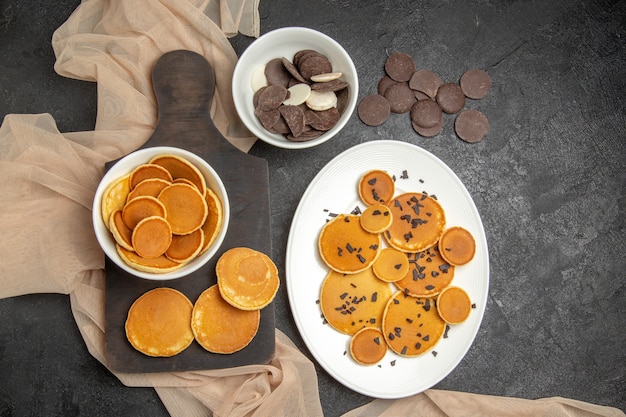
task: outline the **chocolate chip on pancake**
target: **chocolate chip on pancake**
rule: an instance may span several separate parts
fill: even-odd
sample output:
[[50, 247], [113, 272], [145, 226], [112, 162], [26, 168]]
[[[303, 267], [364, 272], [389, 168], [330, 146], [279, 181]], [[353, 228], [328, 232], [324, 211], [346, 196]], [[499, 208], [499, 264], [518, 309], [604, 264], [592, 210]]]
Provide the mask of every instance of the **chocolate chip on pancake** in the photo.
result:
[[411, 89], [421, 92], [434, 99], [436, 97], [437, 93], [439, 87], [444, 84], [443, 80], [437, 75], [433, 71], [422, 69], [415, 72], [411, 77], [409, 81], [409, 85]]
[[469, 143], [475, 143], [481, 141], [488, 133], [490, 126], [487, 117], [481, 112], [477, 110], [472, 109], [461, 112], [456, 118], [455, 123], [455, 130], [458, 136], [463, 140]]
[[289, 93], [286, 87], [277, 85], [271, 85], [261, 91], [258, 96], [258, 103], [257, 108], [265, 111], [273, 109], [277, 109], [288, 96]]
[[463, 92], [468, 98], [475, 99], [482, 99], [487, 95], [492, 83], [491, 79], [488, 73], [481, 69], [470, 69], [461, 76], [460, 85]]
[[294, 137], [298, 137], [303, 133], [305, 125], [305, 121], [304, 114], [300, 107], [291, 105], [285, 106], [280, 106], [278, 110], [283, 118], [287, 124], [291, 133]]
[[438, 104], [429, 99], [427, 100], [421, 100], [414, 103], [410, 112], [411, 120], [420, 127], [431, 128], [438, 124], [442, 117], [442, 111]]
[[399, 82], [388, 87], [385, 92], [384, 96], [389, 102], [391, 112], [401, 114], [409, 112], [414, 102], [416, 101], [414, 93], [409, 87], [407, 82]]
[[389, 77], [398, 82], [408, 82], [415, 71], [416, 67], [413, 58], [405, 53], [397, 52], [390, 55], [387, 59], [384, 66], [385, 67], [385, 71]]
[[460, 86], [456, 83], [445, 83], [439, 87], [436, 97], [436, 101], [444, 112], [451, 114], [457, 113], [465, 107], [466, 98]]
[[280, 86], [287, 88], [289, 81], [292, 77], [292, 76], [283, 64], [283, 60], [280, 58], [274, 58], [267, 63], [265, 67], [265, 75], [267, 79], [269, 85], [273, 85]]
[[307, 82], [304, 78], [300, 73], [294, 64], [286, 58], [282, 57], [282, 62], [286, 70], [290, 73], [293, 78], [301, 82]]

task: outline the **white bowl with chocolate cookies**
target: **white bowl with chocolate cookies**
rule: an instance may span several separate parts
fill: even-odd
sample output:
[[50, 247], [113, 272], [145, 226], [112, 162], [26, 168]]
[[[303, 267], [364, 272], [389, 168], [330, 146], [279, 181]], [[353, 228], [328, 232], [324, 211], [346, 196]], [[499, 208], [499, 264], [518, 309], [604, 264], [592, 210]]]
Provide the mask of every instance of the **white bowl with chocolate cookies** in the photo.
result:
[[269, 32], [255, 40], [242, 54], [234, 70], [232, 86], [235, 107], [242, 121], [255, 136], [268, 143], [281, 148], [296, 149], [313, 147], [331, 139], [345, 126], [356, 106], [358, 91], [358, 76], [353, 61], [343, 47], [330, 37], [312, 29], [300, 27], [286, 27]]
[[96, 238], [107, 257], [123, 270], [137, 277], [154, 280], [168, 280], [186, 276], [200, 268], [215, 255], [226, 235], [230, 214], [228, 196], [224, 185], [217, 173], [202, 157], [183, 149], [172, 147], [152, 147], [136, 151], [120, 159], [106, 172], [96, 191], [93, 203], [92, 218]]

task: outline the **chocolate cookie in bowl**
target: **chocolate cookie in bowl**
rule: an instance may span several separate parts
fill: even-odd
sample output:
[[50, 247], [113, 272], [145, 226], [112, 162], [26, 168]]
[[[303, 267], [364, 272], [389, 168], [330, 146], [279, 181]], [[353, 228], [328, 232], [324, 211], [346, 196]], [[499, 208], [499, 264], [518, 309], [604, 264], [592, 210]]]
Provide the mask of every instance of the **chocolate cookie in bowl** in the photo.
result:
[[234, 70], [232, 87], [236, 111], [246, 126], [255, 136], [272, 145], [289, 149], [307, 148], [321, 144], [335, 136], [345, 125], [356, 107], [358, 92], [358, 76], [351, 58], [341, 45], [326, 35], [312, 29], [297, 27], [287, 27], [270, 32], [257, 39], [242, 54]]

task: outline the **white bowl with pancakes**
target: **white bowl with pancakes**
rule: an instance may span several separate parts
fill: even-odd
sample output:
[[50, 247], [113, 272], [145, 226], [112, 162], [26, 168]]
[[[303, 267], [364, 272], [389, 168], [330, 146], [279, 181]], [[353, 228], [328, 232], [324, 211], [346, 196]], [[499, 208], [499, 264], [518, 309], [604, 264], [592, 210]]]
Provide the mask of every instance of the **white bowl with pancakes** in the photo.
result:
[[[268, 143], [281, 148], [294, 149], [308, 148], [324, 143], [336, 135], [347, 123], [355, 109], [358, 95], [358, 78], [356, 69], [350, 56], [340, 44], [325, 34], [312, 29], [301, 27], [285, 27], [268, 32], [250, 44], [240, 57], [233, 73], [232, 88], [235, 107], [244, 124], [255, 136]], [[335, 113], [333, 121], [313, 129], [305, 122], [305, 132], [310, 133], [317, 130], [310, 138], [296, 133], [291, 133], [291, 140], [287, 137], [289, 133], [278, 128], [274, 129], [278, 124], [268, 128], [271, 123], [261, 121], [255, 112], [259, 106], [255, 104], [255, 94], [259, 89], [272, 83], [265, 74], [265, 68], [271, 60], [284, 58], [294, 64], [303, 64], [294, 69], [305, 77], [299, 81], [292, 79], [288, 85], [307, 84], [314, 89], [320, 86], [329, 86], [328, 81], [345, 83], [346, 87], [336, 91], [331, 91], [336, 97], [333, 102], [332, 94], [324, 90], [323, 94], [305, 93], [309, 98], [303, 102], [301, 98], [294, 105], [300, 107], [314, 103], [305, 110], [323, 111], [333, 107], [338, 110], [338, 121]], [[312, 63], [320, 58], [311, 57], [307, 65], [295, 58], [297, 53], [303, 51], [313, 51], [327, 58], [330, 64], [326, 69], [316, 72], [317, 78], [312, 80], [309, 76], [312, 72]], [[289, 98], [299, 97], [307, 87], [290, 89]], [[301, 66], [308, 66], [306, 70]]]
[[[97, 240], [107, 257], [123, 270], [137, 277], [153, 280], [168, 280], [184, 277], [199, 269], [214, 256], [224, 240], [228, 227], [230, 212], [228, 196], [224, 185], [217, 173], [204, 159], [193, 153], [180, 148], [160, 146], [138, 150], [120, 159], [104, 175], [95, 193], [92, 210], [92, 221]], [[156, 178], [163, 171], [168, 178]], [[148, 183], [160, 183], [157, 189]], [[158, 207], [159, 213], [152, 212], [153, 207]], [[168, 238], [164, 228], [171, 232]]]

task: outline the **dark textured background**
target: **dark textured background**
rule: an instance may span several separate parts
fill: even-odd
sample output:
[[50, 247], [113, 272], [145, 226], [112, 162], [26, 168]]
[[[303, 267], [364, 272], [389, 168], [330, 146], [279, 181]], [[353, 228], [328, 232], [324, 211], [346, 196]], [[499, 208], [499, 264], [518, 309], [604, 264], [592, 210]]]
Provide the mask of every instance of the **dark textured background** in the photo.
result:
[[[260, 1], [261, 33], [284, 26], [309, 26], [336, 38], [353, 57], [360, 77], [360, 97], [374, 92], [387, 54], [398, 50], [413, 55], [418, 67], [434, 70], [446, 81], [457, 81], [466, 68], [486, 68], [494, 82], [488, 98], [467, 104], [486, 113], [492, 128], [486, 140], [473, 146], [460, 141], [453, 132], [453, 117], [446, 117], [443, 133], [427, 140], [414, 134], [406, 115], [393, 115], [385, 125], [373, 129], [362, 124], [355, 115], [338, 137], [318, 147], [300, 151], [282, 150], [258, 142], [250, 152], [268, 160], [270, 171], [273, 258], [282, 274], [290, 222], [300, 197], [319, 169], [337, 154], [358, 143], [381, 138], [411, 142], [425, 148], [446, 162], [465, 183], [481, 214], [489, 244], [491, 268], [490, 295], [483, 323], [472, 348], [456, 369], [434, 388], [528, 398], [560, 396], [626, 409], [626, 222], [626, 70], [626, 1], [567, 0], [556, 2], [453, 0], [411, 1], [315, 0], [294, 3], [284, 0]], [[72, 317], [67, 295], [46, 294], [0, 299], [0, 416], [166, 416], [167, 412], [151, 388], [126, 388], [88, 353]], [[93, 129], [96, 113], [96, 84], [59, 77], [53, 70], [54, 56], [50, 43], [52, 33], [72, 12], [79, 1], [0, 0], [0, 118], [9, 113], [51, 113], [62, 132]], [[320, 395], [326, 415], [335, 416], [371, 400], [343, 387], [318, 368]], [[277, 325], [308, 355], [294, 325], [284, 284], [276, 301]], [[253, 39], [238, 36], [231, 41], [240, 54]]]

